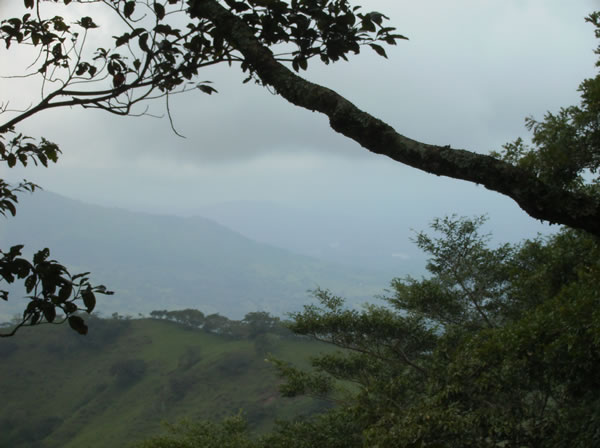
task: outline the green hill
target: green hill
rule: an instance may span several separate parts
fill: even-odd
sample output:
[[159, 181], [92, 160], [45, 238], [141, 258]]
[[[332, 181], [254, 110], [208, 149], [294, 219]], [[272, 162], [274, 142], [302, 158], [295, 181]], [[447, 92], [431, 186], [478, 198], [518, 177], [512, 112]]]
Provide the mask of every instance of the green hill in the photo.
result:
[[265, 352], [302, 364], [308, 357], [325, 347], [304, 339], [264, 332], [260, 337], [244, 338], [213, 334], [164, 320], [145, 319], [133, 320], [118, 319], [106, 320], [91, 317], [90, 333], [83, 338], [65, 326], [44, 326], [22, 329], [15, 338], [0, 340], [0, 394], [3, 404], [0, 410], [0, 446], [13, 448], [30, 447], [50, 448], [126, 446], [130, 442], [145, 438], [161, 430], [160, 421], [174, 421], [181, 418], [219, 420], [243, 409], [252, 428], [257, 431], [267, 430], [276, 418], [284, 418], [315, 412], [326, 404], [308, 399], [284, 399], [279, 396], [274, 369], [265, 360]]

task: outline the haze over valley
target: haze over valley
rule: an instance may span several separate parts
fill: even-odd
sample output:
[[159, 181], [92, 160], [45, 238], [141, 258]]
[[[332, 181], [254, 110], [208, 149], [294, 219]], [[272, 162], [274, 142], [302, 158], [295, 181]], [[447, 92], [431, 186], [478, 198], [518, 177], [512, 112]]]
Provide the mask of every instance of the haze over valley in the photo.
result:
[[[28, 254], [48, 246], [52, 258], [60, 260], [69, 267], [71, 272], [90, 272], [95, 284], [101, 283], [115, 291], [115, 295], [100, 298], [97, 310], [105, 314], [116, 312], [135, 316], [157, 309], [198, 308], [208, 313], [217, 312], [232, 318], [240, 318], [249, 311], [266, 311], [279, 315], [299, 309], [311, 299], [308, 291], [318, 287], [327, 288], [357, 304], [372, 299], [373, 295], [381, 293], [391, 279], [390, 272], [367, 268], [370, 254], [366, 253], [362, 263], [336, 263], [335, 258], [321, 259], [292, 252], [293, 244], [284, 249], [255, 241], [208, 218], [154, 215], [92, 205], [73, 200], [45, 191], [37, 191], [32, 195], [22, 195], [18, 215], [5, 222], [0, 235], [0, 243], [5, 247], [20, 241]], [[22, 310], [22, 303], [13, 299], [3, 310], [5, 318]], [[288, 241], [307, 241], [310, 229], [305, 234], [291, 234]], [[319, 245], [318, 241], [306, 246], [312, 250]], [[355, 250], [354, 256], [361, 261], [361, 254]], [[284, 229], [274, 238], [281, 238]]]

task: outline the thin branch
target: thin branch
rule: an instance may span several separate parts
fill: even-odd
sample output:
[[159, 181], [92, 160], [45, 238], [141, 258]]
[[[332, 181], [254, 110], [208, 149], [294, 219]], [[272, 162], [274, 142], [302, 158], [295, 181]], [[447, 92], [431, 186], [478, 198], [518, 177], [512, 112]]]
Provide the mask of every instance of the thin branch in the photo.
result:
[[[329, 339], [320, 337], [315, 333], [310, 334], [315, 340], [323, 342], [332, 344], [338, 347], [350, 350], [367, 355], [385, 362], [394, 362], [394, 360], [369, 350], [353, 345], [344, 343], [338, 340], [333, 336]], [[418, 365], [413, 362], [402, 352], [405, 356], [401, 356], [403, 361], [409, 366], [420, 372], [420, 373], [427, 376], [427, 371], [422, 367]]]
[[[26, 324], [30, 320], [32, 316], [28, 314], [28, 316], [23, 318], [23, 319], [20, 323], [16, 325], [10, 333], [0, 333], [0, 338], [5, 337], [10, 337], [14, 336], [19, 329], [24, 327], [28, 327], [41, 325], [48, 324], [55, 325], [59, 325], [63, 324], [68, 320], [68, 316], [65, 316], [63, 320], [50, 322], [46, 321], [41, 321], [34, 324]], [[79, 309], [76, 311], [85, 311], [80, 309]]]
[[169, 100], [169, 94], [168, 92], [165, 96], [166, 100], [166, 105], [167, 113], [171, 128], [174, 133], [178, 136], [185, 139], [186, 137], [178, 132], [175, 128], [174, 125], [170, 109]]

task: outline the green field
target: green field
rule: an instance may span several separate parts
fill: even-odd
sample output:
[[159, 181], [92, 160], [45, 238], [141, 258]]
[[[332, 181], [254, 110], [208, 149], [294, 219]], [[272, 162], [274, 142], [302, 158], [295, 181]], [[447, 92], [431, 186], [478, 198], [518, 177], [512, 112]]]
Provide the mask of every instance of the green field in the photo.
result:
[[269, 429], [275, 420], [310, 414], [328, 405], [308, 398], [296, 399], [281, 398], [278, 392], [278, 381], [273, 368], [265, 359], [267, 353], [301, 364], [326, 347], [304, 339], [268, 333], [258, 338], [239, 338], [209, 333], [164, 320], [143, 319], [135, 320], [93, 318], [89, 320], [90, 332], [87, 336], [79, 336], [67, 327], [46, 326], [20, 330], [15, 338], [0, 340], [0, 394], [3, 404], [0, 414], [0, 447], [89, 447], [124, 446], [159, 432], [163, 421], [173, 422], [183, 418], [216, 420], [243, 411], [252, 429], [259, 432]]

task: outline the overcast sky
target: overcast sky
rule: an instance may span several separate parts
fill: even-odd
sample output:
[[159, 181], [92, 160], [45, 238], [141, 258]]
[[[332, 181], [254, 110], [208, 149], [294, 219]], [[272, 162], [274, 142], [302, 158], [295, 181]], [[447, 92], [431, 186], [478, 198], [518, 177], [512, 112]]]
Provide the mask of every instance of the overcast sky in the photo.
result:
[[[204, 205], [230, 200], [266, 200], [309, 208], [343, 203], [357, 215], [385, 208], [405, 215], [406, 228], [421, 226], [411, 216], [437, 216], [454, 211], [460, 214], [487, 213], [501, 225], [514, 221], [528, 231], [539, 229], [511, 201], [481, 187], [425, 174], [368, 152], [330, 129], [326, 117], [297, 108], [257, 85], [241, 83], [243, 76], [237, 68], [223, 66], [205, 72], [199, 78], [212, 80], [220, 94], [209, 96], [196, 91], [173, 99], [171, 105], [175, 127], [186, 139], [174, 135], [166, 119], [114, 117], [104, 113], [78, 109], [48, 111], [32, 118], [18, 129], [26, 134], [45, 137], [59, 144], [64, 153], [58, 164], [47, 169], [28, 168], [1, 174], [13, 180], [22, 177], [42, 185], [45, 189], [88, 202], [162, 213], [192, 214]], [[583, 20], [598, 5], [598, 1], [531, 0], [486, 1], [482, 0], [431, 1], [371, 0], [357, 3], [390, 16], [390, 24], [411, 39], [388, 49], [388, 61], [366, 49], [348, 61], [325, 66], [314, 62], [303, 76], [336, 90], [364, 110], [392, 125], [397, 131], [413, 139], [481, 152], [499, 149], [502, 144], [528, 134], [523, 125], [525, 116], [543, 117], [544, 112], [578, 103], [577, 86], [584, 78], [594, 76], [594, 28]], [[9, 80], [0, 80], [1, 98], [15, 106], [25, 101], [21, 91]], [[1, 75], [15, 74], [13, 65], [1, 64]], [[162, 101], [151, 104], [154, 114], [165, 113]], [[0, 58], [7, 56], [3, 44]]]

